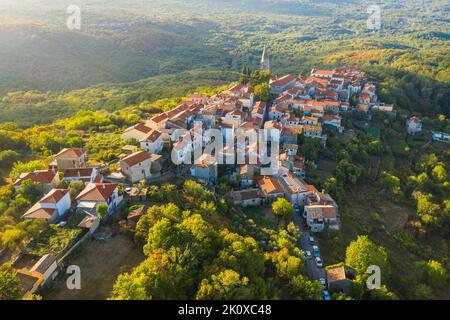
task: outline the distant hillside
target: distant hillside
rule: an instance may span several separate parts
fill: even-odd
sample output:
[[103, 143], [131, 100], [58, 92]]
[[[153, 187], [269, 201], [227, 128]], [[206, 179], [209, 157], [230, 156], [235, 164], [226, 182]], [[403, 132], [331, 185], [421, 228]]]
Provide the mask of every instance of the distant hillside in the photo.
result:
[[125, 27], [111, 26], [108, 30], [98, 26], [94, 32], [84, 33], [65, 30], [49, 30], [39, 26], [30, 25], [17, 27], [0, 28], [0, 80], [0, 94], [18, 90], [59, 90], [83, 88], [103, 82], [130, 82], [153, 76], [185, 71], [203, 67], [227, 68], [229, 59], [226, 53], [212, 46], [201, 43], [193, 35], [201, 34], [198, 28], [204, 28], [203, 23], [198, 26], [171, 25], [144, 23]]
[[[82, 0], [83, 26], [81, 31], [71, 32], [65, 26], [65, 7], [70, 1], [43, 0], [37, 13], [26, 6], [33, 1], [25, 0], [16, 16], [3, 18], [2, 5], [13, 0], [5, 0], [0, 6], [0, 122], [13, 121], [24, 127], [47, 123], [83, 109], [95, 110], [99, 109], [116, 110], [125, 107], [180, 95], [199, 86], [209, 86], [237, 80], [244, 63], [257, 69], [263, 46], [267, 45], [271, 59], [271, 72], [277, 74], [308, 72], [313, 67], [331, 67], [346, 64], [359, 65], [376, 77], [380, 85], [380, 95], [384, 101], [394, 103], [401, 108], [429, 115], [439, 113], [450, 114], [450, 44], [448, 36], [447, 0], [401, 1], [382, 1], [382, 29], [377, 32], [366, 30], [368, 1], [346, 1], [346, 5], [339, 1], [313, 1], [251, 0], [245, 1], [193, 0], [188, 3], [179, 0], [153, 1], [148, 6], [137, 0], [104, 0], [97, 3]], [[428, 10], [418, 11], [417, 2]], [[104, 83], [125, 83], [122, 85], [104, 85]]]
[[[448, 32], [443, 31], [448, 27], [448, 4], [446, 0], [424, 0], [386, 1], [380, 2], [382, 13], [382, 30], [378, 33], [366, 29], [366, 22], [369, 16], [366, 9], [374, 1], [366, 0], [357, 1], [267, 0], [226, 1], [212, 0], [156, 0], [148, 2], [137, 0], [78, 1], [82, 14], [82, 27], [80, 31], [69, 31], [66, 26], [66, 7], [73, 3], [69, 0], [41, 0], [38, 4], [31, 0], [3, 0], [0, 4], [0, 95], [13, 91], [27, 90], [54, 91], [79, 89], [106, 82], [131, 82], [152, 77], [203, 68], [221, 70], [240, 71], [245, 62], [256, 68], [263, 45], [268, 45], [274, 59], [272, 66], [275, 73], [288, 71], [299, 66], [309, 68], [313, 59], [323, 57], [329, 48], [339, 52], [339, 46], [327, 47], [330, 41], [377, 39], [379, 46], [402, 37], [411, 37], [411, 46], [422, 48], [441, 46], [448, 41]], [[428, 10], [418, 10], [424, 7]]]
[[208, 87], [222, 85], [239, 79], [238, 73], [201, 69], [163, 76], [157, 76], [135, 82], [119, 84], [103, 84], [84, 89], [75, 90], [67, 93], [51, 92], [42, 93], [35, 91], [9, 93], [0, 100], [0, 122], [14, 122], [23, 128], [41, 124], [46, 124], [58, 119], [67, 117], [81, 110], [102, 110], [113, 111], [122, 109], [126, 107], [142, 104], [150, 105], [154, 101], [164, 98], [180, 97], [201, 87]]

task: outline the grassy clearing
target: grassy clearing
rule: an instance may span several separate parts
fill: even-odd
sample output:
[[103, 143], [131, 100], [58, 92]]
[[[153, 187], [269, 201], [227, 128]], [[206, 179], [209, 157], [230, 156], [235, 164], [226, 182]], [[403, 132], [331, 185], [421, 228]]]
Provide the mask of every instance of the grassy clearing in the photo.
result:
[[367, 129], [367, 134], [373, 138], [379, 140], [381, 139], [381, 130], [379, 126], [374, 125], [370, 125]]
[[276, 222], [270, 207], [262, 206], [258, 207], [251, 207], [241, 208], [244, 213], [248, 218], [253, 220], [258, 226], [270, 228], [275, 228], [276, 226]]

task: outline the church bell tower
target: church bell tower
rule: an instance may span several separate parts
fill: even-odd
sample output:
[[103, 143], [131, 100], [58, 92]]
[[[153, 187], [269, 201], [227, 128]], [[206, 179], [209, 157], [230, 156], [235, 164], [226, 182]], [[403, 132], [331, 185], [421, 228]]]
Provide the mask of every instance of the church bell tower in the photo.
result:
[[264, 48], [261, 59], [260, 64], [260, 70], [263, 71], [270, 71], [270, 60], [268, 55], [266, 46], [264, 46]]

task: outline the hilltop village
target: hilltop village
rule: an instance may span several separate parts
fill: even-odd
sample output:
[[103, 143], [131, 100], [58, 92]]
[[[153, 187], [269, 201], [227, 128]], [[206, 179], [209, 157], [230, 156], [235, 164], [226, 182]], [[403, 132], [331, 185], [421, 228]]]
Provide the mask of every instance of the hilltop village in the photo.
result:
[[[341, 224], [338, 204], [330, 195], [305, 182], [308, 159], [300, 155], [299, 139], [316, 139], [322, 149], [327, 147], [327, 129], [337, 134], [343, 133], [342, 114], [351, 110], [367, 114], [373, 109], [395, 115], [394, 106], [385, 104], [379, 101], [376, 94], [376, 84], [368, 80], [368, 75], [355, 66], [328, 70], [312, 69], [309, 76], [289, 74], [271, 77], [269, 84], [271, 100], [267, 101], [257, 101], [254, 88], [250, 84], [240, 83], [232, 84], [227, 90], [211, 96], [194, 93], [172, 110], [155, 115], [125, 130], [121, 136], [124, 141], [133, 143], [122, 148], [122, 154], [114, 170], [110, 170], [111, 163], [98, 166], [89, 166], [88, 155], [82, 148], [65, 148], [55, 155], [48, 169], [21, 174], [14, 184], [16, 190], [31, 182], [39, 185], [45, 195], [23, 214], [23, 219], [41, 219], [54, 226], [63, 227], [76, 221], [75, 226], [81, 231], [72, 237], [79, 240], [80, 234], [87, 236], [95, 233], [105, 216], [112, 215], [127, 197], [133, 202], [146, 200], [147, 186], [173, 176], [192, 177], [208, 189], [215, 190], [221, 174], [231, 181], [238, 181], [238, 187], [231, 192], [230, 197], [235, 206], [267, 206], [279, 198], [286, 198], [302, 219], [302, 227], [314, 233], [322, 232], [326, 227], [339, 229]], [[258, 162], [232, 165], [223, 170], [216, 161], [198, 161], [166, 168], [171, 156], [175, 156], [181, 163], [192, 155], [195, 130], [219, 129], [225, 141], [237, 129], [249, 130], [278, 129], [280, 136], [280, 147], [276, 173], [269, 175], [262, 174], [263, 165]], [[27, 294], [34, 293], [48, 281], [54, 279], [61, 257], [46, 253], [28, 269], [18, 268], [18, 273]], [[252, 144], [223, 151], [235, 157], [237, 150], [243, 150], [246, 160], [257, 151], [258, 145]], [[407, 132], [412, 133], [420, 130], [420, 119], [413, 117], [407, 123]], [[75, 194], [59, 186], [80, 182], [79, 191]], [[269, 62], [265, 52], [261, 62], [261, 71], [268, 70]], [[173, 140], [172, 134], [181, 129], [187, 133]], [[134, 213], [133, 218], [139, 218], [140, 213]], [[203, 147], [207, 144], [207, 140], [203, 138]]]

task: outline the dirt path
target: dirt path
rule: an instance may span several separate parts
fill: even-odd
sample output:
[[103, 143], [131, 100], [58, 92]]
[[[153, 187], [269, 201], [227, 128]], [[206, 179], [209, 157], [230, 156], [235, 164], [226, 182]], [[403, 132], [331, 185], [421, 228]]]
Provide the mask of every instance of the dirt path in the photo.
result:
[[53, 300], [103, 300], [109, 297], [113, 286], [116, 279], [119, 274], [130, 271], [134, 267], [146, 258], [139, 248], [133, 242], [129, 237], [118, 234], [108, 241], [90, 240], [84, 244], [80, 251], [71, 259], [70, 264], [79, 266], [81, 270], [81, 290], [68, 290], [66, 286], [66, 275], [63, 274], [48, 294], [44, 294], [44, 299]]

